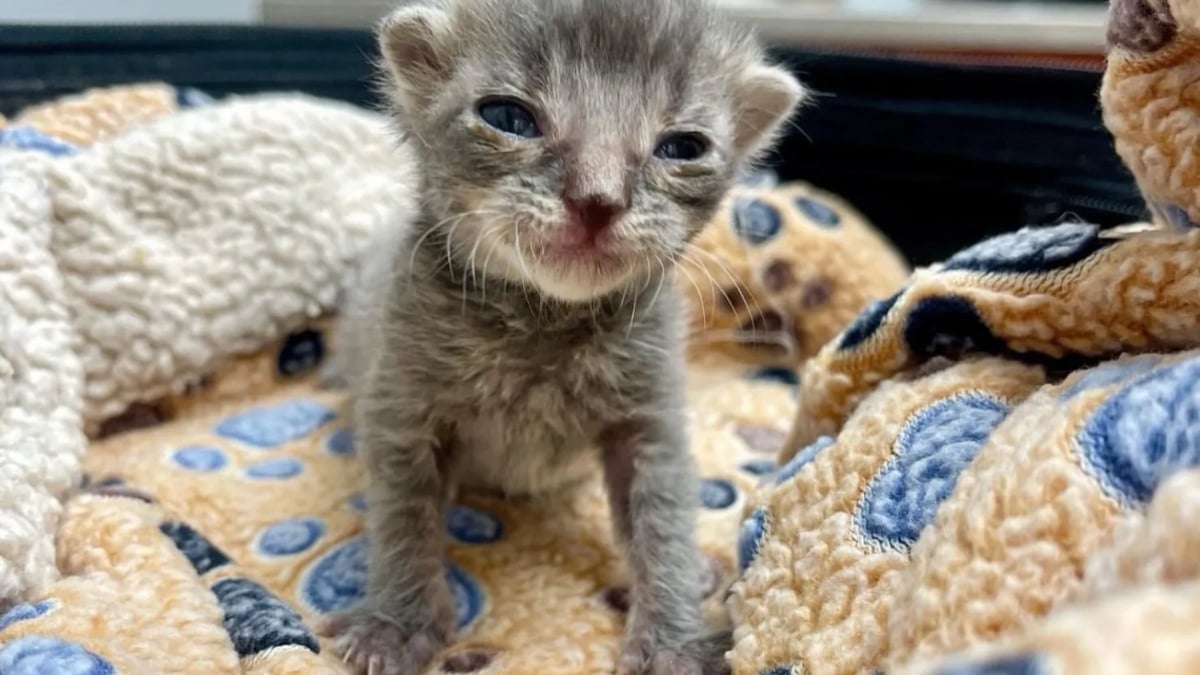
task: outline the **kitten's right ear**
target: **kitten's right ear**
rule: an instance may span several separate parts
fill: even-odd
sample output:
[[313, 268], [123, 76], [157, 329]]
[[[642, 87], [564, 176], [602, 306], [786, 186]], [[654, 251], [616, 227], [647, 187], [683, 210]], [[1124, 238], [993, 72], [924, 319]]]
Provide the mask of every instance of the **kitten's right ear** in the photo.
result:
[[778, 66], [756, 63], [745, 70], [735, 84], [734, 98], [737, 107], [735, 129], [735, 147], [742, 158], [754, 158], [773, 143], [780, 130], [781, 125], [792, 115], [797, 107], [804, 99], [806, 92], [798, 80], [787, 70]]
[[450, 47], [451, 19], [447, 11], [433, 3], [416, 3], [400, 7], [380, 22], [377, 30], [379, 46], [384, 62], [399, 97], [399, 101], [407, 110], [429, 98], [439, 84], [447, 78], [453, 66]]

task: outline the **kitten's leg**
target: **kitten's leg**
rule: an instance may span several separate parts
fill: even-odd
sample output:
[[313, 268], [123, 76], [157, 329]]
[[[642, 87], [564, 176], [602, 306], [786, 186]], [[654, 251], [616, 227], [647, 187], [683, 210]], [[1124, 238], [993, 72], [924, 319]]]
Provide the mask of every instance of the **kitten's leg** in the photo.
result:
[[701, 610], [701, 560], [693, 539], [699, 491], [692, 460], [688, 450], [682, 415], [666, 419], [623, 426], [603, 435], [605, 477], [616, 533], [625, 545], [633, 576], [631, 609], [625, 642], [617, 669], [618, 675], [704, 675], [726, 671], [723, 649], [708, 649], [725, 642], [706, 638]]
[[362, 452], [368, 475], [366, 526], [369, 550], [367, 595], [361, 606], [327, 621], [325, 632], [336, 637], [336, 645], [345, 660], [357, 673], [373, 675], [415, 675], [424, 671], [433, 657], [451, 641], [455, 628], [453, 600], [445, 578], [443, 555], [443, 512], [446, 486], [433, 441], [405, 433], [395, 419], [385, 425], [372, 423], [370, 413], [361, 417]]

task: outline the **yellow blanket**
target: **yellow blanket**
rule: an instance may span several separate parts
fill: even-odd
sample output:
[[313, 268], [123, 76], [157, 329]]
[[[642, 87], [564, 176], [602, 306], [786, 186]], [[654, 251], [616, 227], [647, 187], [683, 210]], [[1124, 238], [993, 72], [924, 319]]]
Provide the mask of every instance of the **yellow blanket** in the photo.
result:
[[[342, 666], [312, 629], [321, 615], [350, 606], [362, 596], [365, 570], [360, 469], [344, 412], [344, 393], [318, 389], [312, 373], [332, 349], [336, 287], [329, 272], [343, 270], [386, 214], [383, 196], [406, 184], [371, 178], [379, 167], [361, 158], [359, 135], [373, 133], [375, 122], [363, 113], [297, 97], [217, 102], [161, 84], [89, 92], [18, 115], [0, 133], [0, 147], [46, 164], [36, 183], [49, 190], [49, 250], [59, 260], [84, 372], [82, 418], [91, 440], [83, 464], [88, 488], [68, 499], [54, 540], [61, 579], [32, 586], [0, 622], [0, 672], [147, 673], [337, 673]], [[894, 290], [908, 273], [903, 262], [858, 214], [833, 196], [799, 183], [775, 187], [762, 175], [746, 181], [690, 253], [678, 280], [692, 303], [691, 435], [703, 478], [699, 540], [710, 562], [708, 610], [716, 616], [737, 568], [735, 546], [744, 505], [773, 463], [794, 408], [794, 367], [837, 333], [865, 304]], [[462, 636], [430, 672], [608, 673], [614, 664], [627, 609], [627, 573], [613, 543], [601, 488], [593, 484], [564, 502], [507, 502], [467, 495], [448, 515], [448, 574], [456, 594]], [[108, 186], [113, 198], [92, 211], [55, 192], [65, 184], [93, 199]], [[343, 209], [288, 206], [302, 190], [344, 200]], [[86, 246], [64, 244], [66, 226], [94, 235], [89, 225], [108, 234]], [[261, 128], [270, 134], [228, 141]], [[386, 133], [379, 127], [375, 146], [386, 147]], [[118, 172], [124, 184], [99, 173]]]

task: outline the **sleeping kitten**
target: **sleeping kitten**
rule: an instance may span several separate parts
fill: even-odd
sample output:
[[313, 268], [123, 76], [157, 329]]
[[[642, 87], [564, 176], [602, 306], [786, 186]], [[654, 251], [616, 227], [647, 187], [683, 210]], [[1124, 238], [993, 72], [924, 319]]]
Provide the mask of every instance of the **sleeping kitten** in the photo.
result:
[[371, 551], [367, 597], [362, 606], [327, 623], [347, 661], [361, 673], [409, 675], [420, 672], [455, 636], [453, 602], [443, 574], [443, 509], [455, 488], [486, 489], [512, 496], [545, 494], [584, 482], [602, 467], [616, 533], [627, 551], [633, 579], [630, 619], [618, 673], [688, 674], [723, 670], [723, 653], [704, 654], [699, 558], [693, 535], [698, 488], [684, 431], [681, 303], [671, 284], [672, 266], [714, 212], [739, 170], [764, 149], [801, 98], [802, 88], [788, 72], [768, 64], [756, 42], [696, 0], [425, 0], [405, 4], [380, 25], [379, 38], [398, 123], [417, 158], [420, 206], [414, 220], [384, 232], [367, 257], [347, 312], [338, 363], [356, 391], [355, 418], [369, 481], [366, 525]]

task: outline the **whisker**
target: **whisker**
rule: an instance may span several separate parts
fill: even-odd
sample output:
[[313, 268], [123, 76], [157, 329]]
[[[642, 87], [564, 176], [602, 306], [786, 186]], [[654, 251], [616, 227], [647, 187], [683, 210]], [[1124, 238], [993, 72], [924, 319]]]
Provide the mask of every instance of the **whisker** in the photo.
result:
[[705, 308], [704, 297], [699, 284], [698, 284], [693, 276], [687, 270], [686, 266], [678, 266], [677, 269], [685, 275], [695, 290], [701, 311], [703, 325], [708, 325], [707, 314]]
[[[407, 270], [409, 276], [406, 282], [411, 282], [411, 276], [414, 270], [416, 256], [428, 238], [449, 225], [451, 226], [451, 233], [447, 237], [447, 244], [449, 248], [452, 238], [453, 228], [464, 219], [472, 216], [483, 215], [496, 215], [493, 210], [480, 210], [468, 211], [450, 216], [429, 226], [412, 245]], [[434, 271], [439, 271], [445, 266], [439, 265]], [[449, 253], [446, 258], [449, 262]]]
[[704, 330], [689, 335], [689, 339], [699, 338], [706, 343], [730, 343], [742, 345], [746, 344], [767, 345], [774, 345], [789, 352], [793, 351], [793, 341], [786, 333], [779, 331], [743, 331], [735, 329], [726, 329], [722, 330]]
[[[710, 260], [729, 278], [738, 294], [741, 302], [740, 307], [747, 307], [755, 310], [759, 309], [756, 303], [752, 306], [740, 278], [732, 271], [720, 257], [689, 242], [685, 251], [681, 255], [686, 256], [690, 253], [703, 255], [706, 259]], [[720, 291], [729, 305], [733, 306], [731, 300], [724, 288], [723, 284], [717, 283], [716, 279], [712, 277], [710, 272], [710, 279]]]
[[[627, 338], [631, 335], [635, 324], [636, 318], [638, 299], [640, 293], [635, 293], [633, 296], [632, 306], [630, 316], [628, 327], [626, 333]], [[625, 301], [625, 291], [622, 294], [622, 305]]]
[[[490, 262], [497, 248], [497, 244], [493, 241], [489, 246], [489, 250], [487, 255], [484, 260], [483, 267], [485, 271], [483, 286], [483, 294], [486, 298], [486, 288], [487, 276], [486, 272], [490, 267]], [[503, 293], [507, 291], [507, 280], [504, 280], [504, 286], [501, 292]]]
[[[515, 245], [514, 248], [525, 279], [531, 279], [532, 276], [528, 267], [525, 262], [520, 241], [520, 229], [519, 227], [514, 230]], [[522, 291], [528, 308], [532, 312], [533, 308], [529, 301], [528, 288], [528, 284], [522, 284]], [[541, 309], [539, 304], [538, 315], [540, 324]]]
[[673, 278], [668, 272], [667, 267], [660, 253], [656, 254], [655, 259], [660, 268], [660, 273], [658, 276], [658, 286], [650, 302], [651, 307], [655, 306], [662, 291], [664, 286], [669, 280], [673, 282]]

